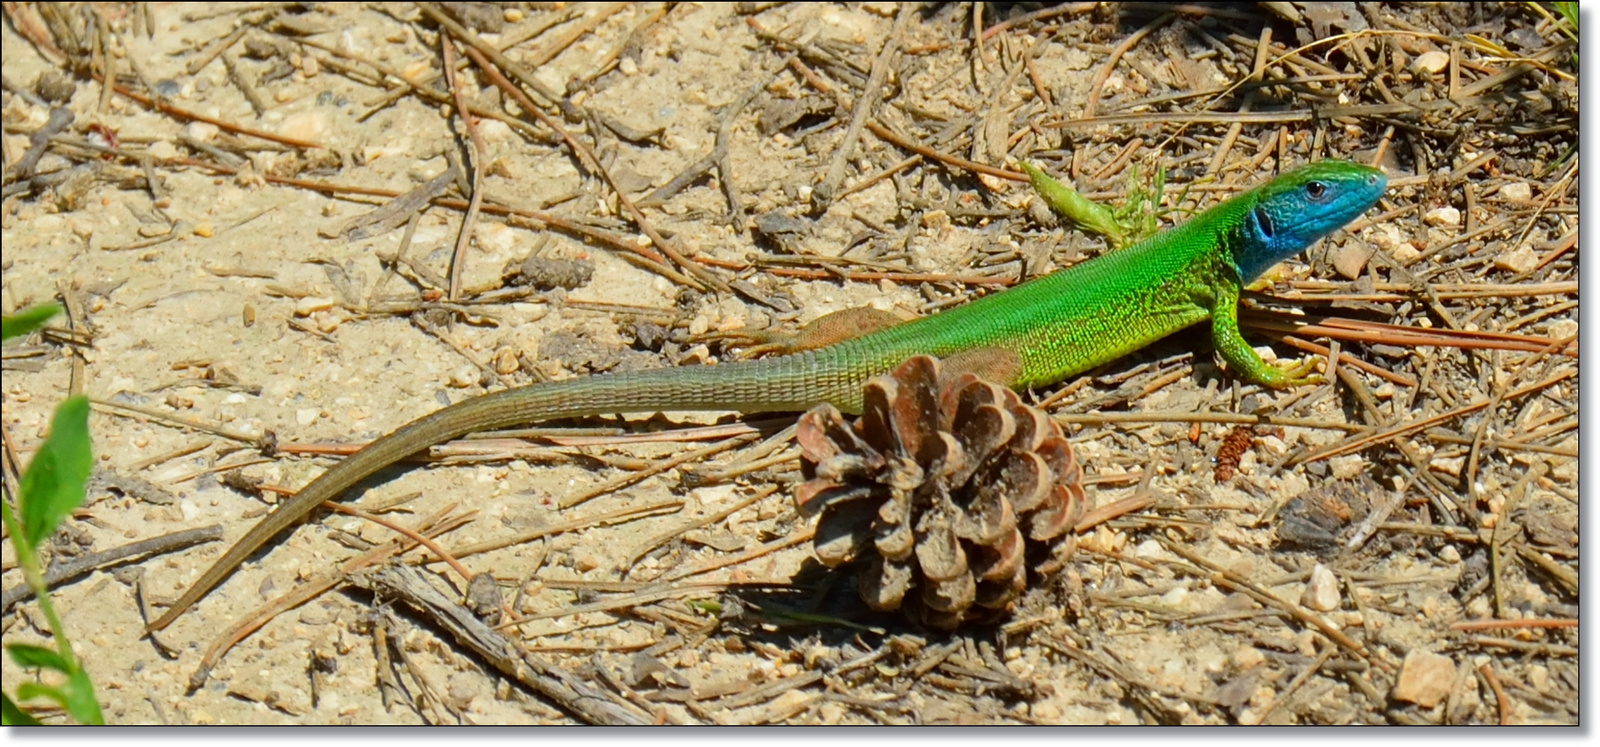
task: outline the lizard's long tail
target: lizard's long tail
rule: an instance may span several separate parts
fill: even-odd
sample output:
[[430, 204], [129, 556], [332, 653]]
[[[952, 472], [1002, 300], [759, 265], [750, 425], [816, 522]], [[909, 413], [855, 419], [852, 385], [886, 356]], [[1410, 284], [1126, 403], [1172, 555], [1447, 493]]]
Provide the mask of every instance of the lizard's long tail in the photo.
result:
[[224, 579], [271, 538], [327, 500], [334, 500], [364, 478], [428, 447], [469, 434], [565, 418], [606, 414], [681, 410], [800, 411], [827, 400], [849, 409], [869, 374], [859, 366], [843, 365], [844, 357], [817, 352], [764, 360], [720, 365], [653, 369], [610, 375], [597, 375], [500, 391], [458, 402], [414, 421], [382, 437], [328, 469], [253, 527], [201, 576], [149, 629], [162, 630]]

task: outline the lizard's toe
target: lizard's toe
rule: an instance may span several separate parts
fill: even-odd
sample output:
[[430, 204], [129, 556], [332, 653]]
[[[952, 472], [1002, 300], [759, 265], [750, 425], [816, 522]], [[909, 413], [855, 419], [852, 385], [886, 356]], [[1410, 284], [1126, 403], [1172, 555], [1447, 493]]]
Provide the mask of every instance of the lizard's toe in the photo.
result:
[[1313, 358], [1305, 358], [1277, 370], [1283, 374], [1281, 386], [1286, 387], [1319, 384], [1326, 382], [1325, 376], [1315, 370], [1319, 359]]

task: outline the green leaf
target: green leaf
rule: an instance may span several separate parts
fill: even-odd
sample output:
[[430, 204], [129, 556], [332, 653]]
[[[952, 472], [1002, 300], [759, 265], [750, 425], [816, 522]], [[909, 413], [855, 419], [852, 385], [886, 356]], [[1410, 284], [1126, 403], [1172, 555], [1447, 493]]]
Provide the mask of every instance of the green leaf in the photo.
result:
[[1571, 27], [1575, 39], [1579, 27], [1579, 10], [1577, 2], [1556, 2], [1554, 5]]
[[67, 709], [80, 724], [99, 725], [105, 722], [91, 681], [87, 672], [81, 668], [71, 674], [64, 690], [67, 698], [66, 705]]
[[68, 702], [67, 695], [58, 688], [34, 682], [26, 682], [19, 685], [17, 689], [17, 697], [19, 701], [26, 701], [41, 698], [52, 700], [63, 708], [67, 708]]
[[71, 668], [63, 657], [51, 649], [22, 644], [7, 645], [14, 660], [22, 666], [55, 669], [69, 674], [66, 683], [60, 687], [50, 686], [30, 681], [19, 686], [17, 691], [20, 701], [39, 697], [47, 698], [58, 703], [81, 724], [103, 724], [103, 718], [93, 685], [86, 670]]
[[49, 435], [29, 466], [21, 481], [20, 507], [23, 533], [30, 546], [37, 548], [54, 530], [63, 517], [82, 504], [85, 496], [85, 485], [93, 465], [87, 423], [89, 400], [82, 395], [66, 399], [56, 410]]
[[7, 644], [6, 649], [10, 652], [12, 660], [20, 666], [39, 669], [50, 669], [65, 673], [70, 673], [73, 669], [71, 664], [54, 649], [27, 644]]
[[40, 327], [50, 318], [62, 310], [59, 306], [52, 304], [45, 304], [25, 309], [14, 316], [0, 317], [0, 340], [5, 340], [26, 335]]
[[11, 726], [19, 725], [38, 726], [40, 722], [24, 711], [8, 696], [0, 692], [0, 725]]

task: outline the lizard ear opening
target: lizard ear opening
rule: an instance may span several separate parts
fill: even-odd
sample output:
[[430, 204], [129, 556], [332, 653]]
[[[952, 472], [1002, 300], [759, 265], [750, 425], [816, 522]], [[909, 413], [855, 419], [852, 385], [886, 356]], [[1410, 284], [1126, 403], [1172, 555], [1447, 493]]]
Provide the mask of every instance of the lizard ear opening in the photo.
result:
[[1265, 206], [1257, 206], [1252, 212], [1257, 229], [1264, 238], [1269, 240], [1274, 238], [1276, 231], [1271, 214], [1265, 208]]

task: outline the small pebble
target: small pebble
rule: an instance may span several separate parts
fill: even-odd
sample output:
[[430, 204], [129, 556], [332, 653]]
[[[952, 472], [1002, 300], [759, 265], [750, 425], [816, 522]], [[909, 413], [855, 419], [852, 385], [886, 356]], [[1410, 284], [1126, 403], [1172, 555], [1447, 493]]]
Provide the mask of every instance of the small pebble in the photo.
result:
[[35, 87], [36, 93], [47, 101], [56, 104], [61, 104], [69, 101], [75, 90], [75, 83], [70, 75], [56, 70], [49, 70], [42, 74], [37, 81]]
[[1532, 192], [1531, 185], [1525, 182], [1512, 182], [1501, 187], [1498, 194], [1503, 200], [1514, 202], [1525, 202], [1532, 200]]
[[473, 699], [479, 692], [481, 688], [479, 684], [462, 677], [453, 678], [446, 690], [446, 701], [457, 711], [464, 711], [469, 710], [469, 705]]
[[1448, 694], [1455, 675], [1455, 663], [1448, 657], [1419, 649], [1411, 650], [1402, 664], [1398, 680], [1390, 695], [1396, 700], [1413, 703], [1426, 708], [1431, 708], [1442, 702]]
[[1366, 457], [1355, 455], [1340, 457], [1335, 457], [1328, 460], [1331, 473], [1335, 479], [1352, 479], [1363, 472], [1368, 465], [1368, 461]]
[[1312, 571], [1301, 600], [1304, 605], [1318, 611], [1327, 612], [1337, 609], [1340, 603], [1339, 582], [1336, 576], [1323, 565], [1317, 564]]
[[[1032, 704], [1032, 718], [1036, 721], [1042, 723], [1055, 723], [1062, 719], [1063, 714], [1059, 706], [1052, 702], [1048, 701], [1043, 701]], [[838, 722], [827, 722], [830, 723], [840, 723]]]
[[1559, 319], [1550, 323], [1547, 329], [1547, 334], [1554, 339], [1563, 339], [1577, 335], [1579, 327], [1578, 322], [1572, 319]]
[[1135, 557], [1146, 560], [1163, 559], [1170, 557], [1163, 546], [1157, 540], [1151, 539], [1137, 545], [1134, 551]]
[[1403, 264], [1409, 263], [1417, 259], [1421, 253], [1416, 247], [1408, 243], [1403, 243], [1395, 247], [1391, 252], [1391, 256], [1397, 261]]
[[[519, 137], [511, 127], [500, 120], [484, 119], [479, 121], [479, 133], [487, 143], [505, 143]], [[499, 175], [509, 175], [511, 171], [508, 165], [501, 159], [497, 159], [489, 166], [498, 170]]]
[[1317, 635], [1309, 630], [1304, 630], [1295, 636], [1294, 642], [1297, 652], [1305, 656], [1315, 656], [1317, 653]]
[[599, 556], [591, 550], [581, 549], [574, 552], [573, 557], [573, 564], [575, 569], [581, 572], [587, 572], [595, 569], [601, 567], [602, 562]]
[[1418, 73], [1433, 74], [1442, 71], [1449, 63], [1450, 58], [1448, 53], [1436, 50], [1421, 54], [1412, 62], [1412, 69]]
[[1530, 246], [1523, 244], [1509, 251], [1498, 253], [1494, 259], [1494, 267], [1514, 273], [1522, 273], [1531, 270], [1538, 264], [1540, 257]]
[[478, 374], [476, 368], [468, 364], [463, 364], [452, 371], [449, 377], [449, 385], [456, 388], [464, 388], [474, 386], [478, 381]]
[[1427, 224], [1438, 227], [1456, 227], [1461, 225], [1461, 210], [1452, 206], [1444, 206], [1428, 211], [1424, 216], [1424, 220]]
[[1550, 676], [1548, 668], [1542, 665], [1533, 664], [1528, 667], [1526, 676], [1529, 685], [1533, 688], [1535, 692], [1543, 693], [1548, 692]]
[[294, 113], [286, 117], [278, 128], [278, 134], [285, 137], [314, 142], [320, 141], [326, 134], [330, 126], [330, 117], [326, 111], [318, 109], [312, 109]]
[[158, 97], [167, 99], [176, 98], [182, 93], [182, 86], [177, 82], [171, 79], [159, 79], [153, 86], [154, 90]]
[[1252, 646], [1243, 646], [1234, 652], [1232, 659], [1234, 664], [1239, 671], [1249, 670], [1265, 663], [1266, 657], [1260, 650]]
[[299, 615], [299, 622], [304, 625], [313, 626], [318, 626], [325, 625], [333, 621], [334, 617], [333, 612], [319, 605], [303, 608]]
[[198, 142], [207, 143], [215, 140], [221, 129], [216, 125], [198, 121], [193, 121], [184, 126], [184, 134], [191, 139]]
[[309, 296], [296, 301], [294, 316], [303, 317], [309, 316], [319, 311], [324, 311], [333, 308], [335, 303], [333, 299]]
[[1374, 225], [1371, 230], [1363, 233], [1363, 237], [1372, 245], [1382, 250], [1393, 252], [1400, 246], [1409, 244], [1397, 226], [1390, 224]]
[[1490, 602], [1486, 596], [1481, 595], [1476, 597], [1468, 603], [1467, 608], [1468, 617], [1474, 619], [1485, 619], [1491, 616]]
[[515, 349], [508, 346], [502, 346], [495, 353], [493, 361], [494, 370], [501, 375], [507, 375], [516, 371], [521, 365]]
[[493, 221], [486, 221], [478, 224], [474, 230], [474, 235], [480, 247], [493, 252], [509, 252], [514, 246], [516, 242], [516, 232], [504, 223]]
[[1345, 278], [1351, 280], [1357, 279], [1366, 265], [1371, 253], [1365, 244], [1357, 242], [1348, 242], [1331, 252], [1330, 261], [1336, 271]]

